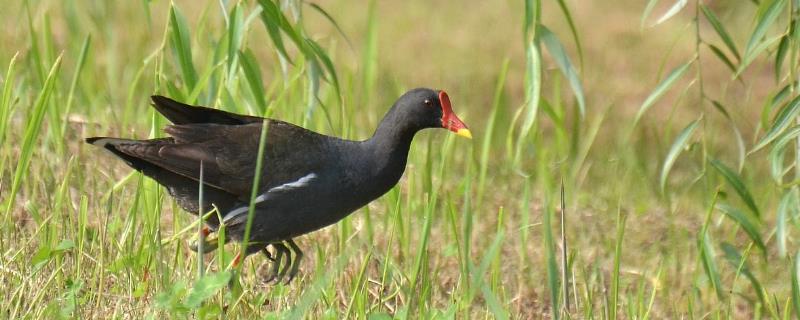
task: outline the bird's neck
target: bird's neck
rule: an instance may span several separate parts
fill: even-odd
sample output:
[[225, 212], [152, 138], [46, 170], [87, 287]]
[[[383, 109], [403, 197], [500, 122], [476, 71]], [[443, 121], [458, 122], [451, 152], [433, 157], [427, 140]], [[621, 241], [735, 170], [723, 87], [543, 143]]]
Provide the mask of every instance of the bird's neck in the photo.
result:
[[377, 179], [386, 184], [390, 188], [398, 181], [404, 172], [411, 143], [415, 134], [420, 129], [411, 126], [394, 112], [392, 109], [381, 122], [372, 137], [363, 143], [365, 148], [364, 152], [370, 155], [372, 173]]

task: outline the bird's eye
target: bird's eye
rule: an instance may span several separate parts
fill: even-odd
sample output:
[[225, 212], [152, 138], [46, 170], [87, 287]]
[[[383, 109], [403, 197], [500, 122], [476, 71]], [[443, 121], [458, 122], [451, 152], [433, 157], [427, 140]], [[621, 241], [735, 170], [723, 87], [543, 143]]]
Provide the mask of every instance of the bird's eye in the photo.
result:
[[432, 101], [429, 99], [425, 99], [424, 101], [425, 105], [430, 106], [432, 106]]

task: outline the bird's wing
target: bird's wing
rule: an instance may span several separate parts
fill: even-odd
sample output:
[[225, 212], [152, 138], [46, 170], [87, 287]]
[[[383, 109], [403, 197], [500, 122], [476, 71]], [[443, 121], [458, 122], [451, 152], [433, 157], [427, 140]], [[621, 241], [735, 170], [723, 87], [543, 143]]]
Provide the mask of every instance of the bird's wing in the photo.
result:
[[[273, 187], [255, 197], [254, 206], [261, 207], [273, 200], [280, 197], [289, 195], [296, 191], [306, 188], [318, 178], [317, 174], [312, 172], [294, 181], [287, 182], [283, 184]], [[246, 222], [249, 205], [245, 203], [235, 208], [224, 214], [223, 219], [223, 223], [227, 226], [231, 226], [241, 224]]]
[[231, 125], [238, 125], [252, 123], [259, 123], [263, 121], [263, 118], [236, 114], [216, 109], [199, 106], [195, 106], [182, 103], [163, 96], [152, 96], [153, 107], [173, 123], [179, 125], [186, 124], [209, 123]]
[[[249, 198], [255, 174], [258, 147], [262, 124], [258, 122], [244, 125], [196, 124], [175, 125], [169, 126], [165, 131], [172, 136], [174, 143], [117, 145], [117, 149], [124, 153], [144, 160], [157, 166], [192, 179], [198, 181], [201, 163], [204, 171], [204, 182], [245, 199]], [[325, 137], [302, 128], [281, 121], [269, 120], [265, 149], [259, 188], [265, 190], [289, 183], [316, 171], [323, 165], [323, 159], [327, 156]]]

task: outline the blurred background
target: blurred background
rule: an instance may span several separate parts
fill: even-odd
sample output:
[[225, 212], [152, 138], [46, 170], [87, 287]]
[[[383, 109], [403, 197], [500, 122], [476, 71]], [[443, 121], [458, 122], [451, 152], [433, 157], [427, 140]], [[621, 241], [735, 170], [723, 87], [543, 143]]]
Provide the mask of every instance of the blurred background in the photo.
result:
[[[22, 1], [4, 0], [0, 25], [0, 70], [3, 78], [0, 105], [0, 199], [3, 206], [0, 282], [7, 284], [0, 313], [4, 317], [167, 317], [446, 318], [676, 318], [681, 317], [788, 318], [800, 311], [795, 254], [798, 207], [798, 78], [800, 49], [799, 5], [796, 0], [708, 1], [382, 1]], [[239, 290], [228, 290], [230, 251], [204, 257], [210, 276], [198, 277], [197, 256], [185, 246], [194, 236], [194, 217], [182, 212], [156, 184], [81, 141], [89, 136], [156, 137], [167, 122], [148, 107], [150, 94], [163, 94], [188, 103], [286, 120], [325, 134], [365, 140], [397, 97], [415, 86], [447, 90], [456, 113], [469, 125], [475, 139], [468, 141], [430, 129], [416, 137], [403, 181], [390, 193], [336, 225], [297, 240], [308, 250], [299, 279], [290, 285], [266, 285], [259, 280], [269, 263], [260, 257], [250, 260]]]

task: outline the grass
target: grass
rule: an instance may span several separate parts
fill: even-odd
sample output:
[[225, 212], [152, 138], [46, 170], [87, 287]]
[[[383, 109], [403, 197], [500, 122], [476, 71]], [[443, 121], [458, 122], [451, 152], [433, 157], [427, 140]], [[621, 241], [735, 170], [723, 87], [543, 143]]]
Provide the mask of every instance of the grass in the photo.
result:
[[[800, 166], [799, 29], [796, 1], [781, 0], [726, 3], [703, 1], [651, 1], [638, 5], [597, 1], [415, 2], [353, 2], [247, 1], [146, 2], [19, 1], [5, 5], [0, 52], [0, 284], [0, 318], [422, 318], [602, 318], [792, 318], [800, 314], [797, 245]], [[183, 101], [286, 120], [326, 134], [355, 139], [368, 138], [391, 103], [406, 90], [419, 85], [445, 89], [476, 138], [470, 142], [440, 130], [427, 130], [416, 137], [403, 180], [389, 193], [335, 225], [297, 239], [306, 254], [299, 277], [290, 285], [266, 285], [260, 280], [269, 265], [262, 257], [249, 258], [236, 273], [227, 268], [237, 249], [235, 244], [200, 259], [187, 248], [198, 227], [196, 219], [180, 210], [163, 189], [105, 153], [83, 143], [85, 137], [100, 135], [142, 138], [160, 136], [166, 121], [148, 106], [148, 96], [157, 92]]]

